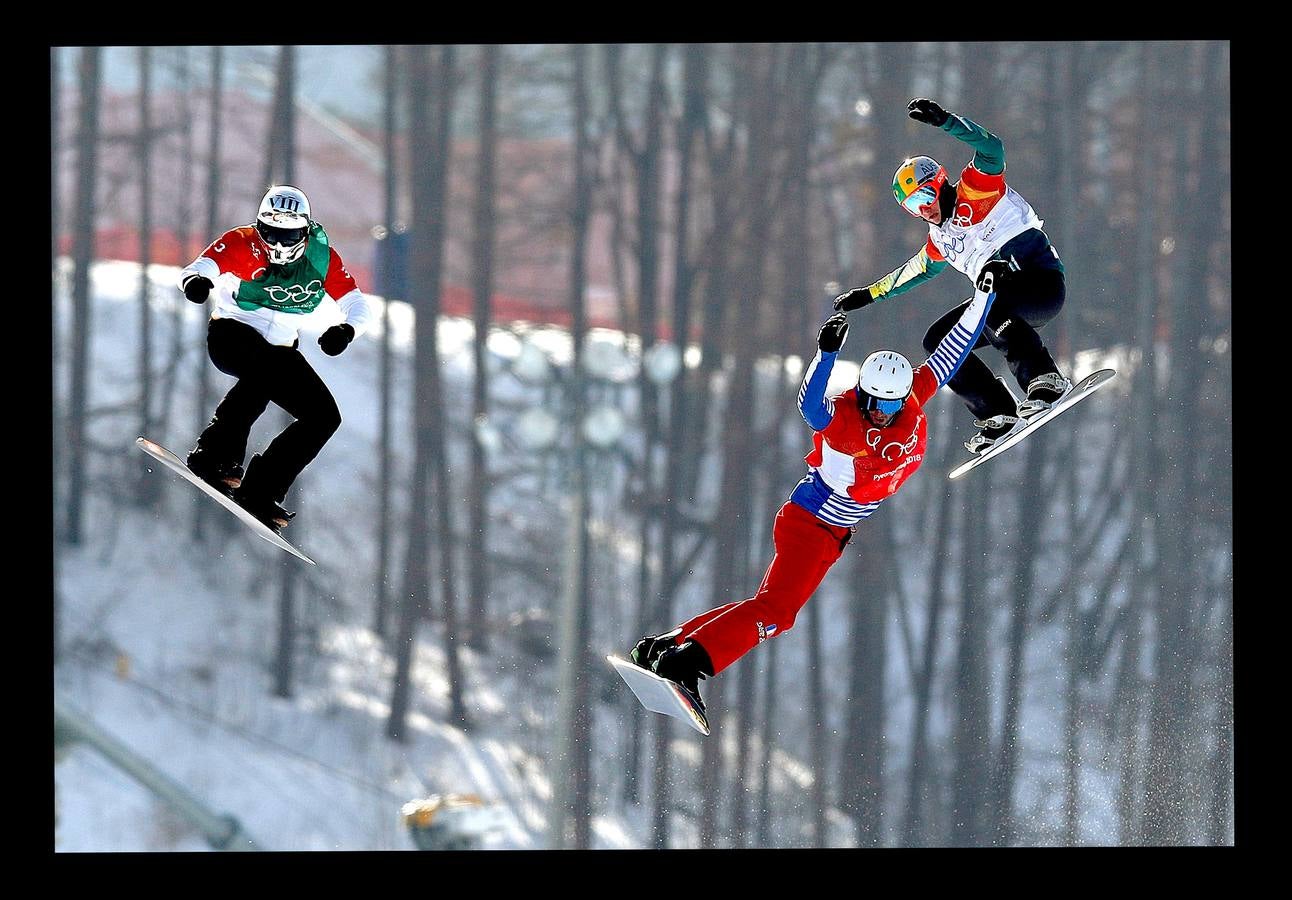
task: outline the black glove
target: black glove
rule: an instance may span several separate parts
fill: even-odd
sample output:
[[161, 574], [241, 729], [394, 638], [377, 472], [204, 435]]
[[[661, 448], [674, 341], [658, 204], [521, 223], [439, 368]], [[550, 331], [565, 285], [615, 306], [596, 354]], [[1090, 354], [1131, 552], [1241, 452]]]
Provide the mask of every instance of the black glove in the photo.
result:
[[186, 298], [191, 302], [199, 304], [204, 303], [213, 287], [213, 282], [202, 275], [192, 275], [184, 282], [183, 289]]
[[847, 317], [846, 313], [839, 312], [826, 321], [821, 328], [818, 339], [818, 346], [821, 351], [834, 353], [840, 350], [845, 340], [848, 327]]
[[318, 343], [325, 353], [331, 356], [336, 356], [342, 353], [355, 336], [354, 328], [348, 324], [343, 323], [329, 328], [320, 336]]
[[936, 102], [926, 98], [917, 98], [910, 101], [908, 105], [908, 115], [914, 120], [940, 128], [949, 119], [949, 114]]
[[862, 287], [852, 289], [836, 297], [833, 303], [833, 308], [837, 311], [848, 311], [858, 309], [875, 302], [868, 288]]
[[975, 284], [978, 290], [985, 292], [998, 292], [1007, 278], [1016, 268], [1008, 261], [1001, 259], [993, 259], [985, 263], [979, 274]]

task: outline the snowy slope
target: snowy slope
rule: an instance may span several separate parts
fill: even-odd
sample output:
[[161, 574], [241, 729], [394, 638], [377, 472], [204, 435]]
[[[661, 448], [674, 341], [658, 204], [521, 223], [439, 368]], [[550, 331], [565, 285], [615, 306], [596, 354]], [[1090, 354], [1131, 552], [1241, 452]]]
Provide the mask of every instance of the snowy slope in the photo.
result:
[[[547, 401], [548, 389], [512, 374], [509, 363], [533, 353], [511, 332], [491, 335], [493, 468], [514, 475], [491, 499], [490, 550], [498, 560], [485, 654], [460, 647], [471, 730], [450, 723], [442, 625], [436, 621], [419, 626], [409, 740], [401, 745], [384, 737], [394, 655], [373, 632], [379, 348], [372, 332], [337, 358], [325, 357], [314, 341], [336, 316], [327, 303], [307, 321], [300, 346], [335, 395], [345, 421], [288, 497], [287, 506], [301, 512], [288, 536], [320, 563], [314, 570], [257, 540], [179, 479], [137, 452], [138, 266], [106, 261], [93, 269], [90, 490], [81, 547], [60, 546], [57, 569], [63, 654], [54, 676], [58, 693], [217, 812], [233, 815], [264, 849], [412, 849], [398, 812], [403, 803], [435, 794], [476, 794], [486, 802], [496, 825], [480, 840], [483, 848], [547, 848], [557, 706], [553, 661], [531, 651], [558, 596], [568, 517], [554, 459], [522, 450], [518, 442], [519, 412]], [[201, 835], [89, 748], [78, 744], [56, 759], [57, 850], [205, 850]], [[1040, 630], [1029, 642], [1018, 796], [1030, 842], [1051, 843], [1062, 819], [1062, 635]], [[594, 646], [620, 652], [631, 635], [639, 549], [637, 520], [621, 513], [625, 467], [606, 464], [592, 494]], [[149, 434], [182, 456], [211, 410], [195, 407], [195, 377], [204, 369], [214, 384], [210, 406], [231, 383], [200, 352], [206, 315], [174, 290], [174, 268], [152, 268], [155, 394], [162, 394], [175, 324], [183, 336], [166, 425]], [[649, 809], [623, 801], [622, 749], [635, 700], [609, 676], [593, 687], [593, 844], [601, 849], [649, 846]], [[794, 636], [778, 644], [778, 742], [769, 764], [774, 807], [795, 813], [772, 817], [775, 846], [804, 846], [803, 805], [811, 789], [804, 678], [807, 642]], [[446, 318], [439, 326], [448, 416], [458, 429], [450, 438], [453, 489], [465, 493], [471, 324]], [[888, 665], [886, 726], [888, 803], [899, 811], [912, 705], [901, 633], [893, 621]], [[1085, 843], [1115, 844], [1114, 777], [1096, 745], [1082, 768], [1081, 832]], [[287, 571], [298, 573], [295, 691], [290, 700], [273, 696], [279, 595]], [[615, 377], [598, 388], [600, 400], [619, 406], [630, 426], [622, 444], [638, 445], [630, 365], [612, 351], [623, 336], [603, 332], [601, 348]], [[942, 473], [931, 471], [887, 505], [883, 522], [906, 545], [927, 492], [945, 489]], [[813, 601], [830, 623], [858, 598], [849, 560], [827, 579]], [[411, 313], [405, 304], [391, 304], [396, 397], [409, 394]], [[411, 410], [406, 400], [394, 409], [397, 483], [407, 477]], [[569, 358], [568, 335], [536, 326], [524, 336], [558, 365]], [[680, 794], [673, 845], [696, 846], [696, 797]], [[234, 523], [219, 541], [201, 545], [190, 536], [196, 505], [211, 506], [210, 526]], [[162, 479], [164, 500], [154, 513], [131, 507], [140, 477]], [[800, 375], [801, 360], [759, 362], [759, 388]], [[707, 578], [686, 583], [676, 606], [687, 613], [711, 606]], [[700, 762], [698, 741], [673, 734], [674, 765], [692, 773]], [[929, 738], [936, 745], [949, 739], [948, 698], [939, 686]], [[847, 658], [847, 629], [826, 628], [822, 646], [827, 661]], [[403, 495], [393, 497], [394, 570], [403, 569]], [[262, 446], [286, 421], [273, 407], [252, 432], [252, 449]], [[838, 741], [843, 680], [827, 683], [830, 734]], [[66, 348], [70, 306], [65, 287], [56, 296], [55, 323], [60, 348]], [[852, 845], [852, 824], [830, 809], [831, 846]], [[712, 711], [719, 717], [735, 703], [739, 675], [732, 675]], [[924, 560], [904, 571], [908, 592], [924, 597]], [[67, 403], [66, 349], [56, 372], [56, 410]], [[840, 364], [831, 385], [841, 391], [855, 376], [855, 366]], [[769, 654], [750, 655], [760, 686]], [[1076, 378], [1108, 361], [1077, 360]], [[759, 404], [757, 428], [771, 422], [772, 404]], [[943, 634], [955, 633], [955, 608], [945, 611]], [[771, 549], [760, 512], [754, 525]], [[641, 797], [650, 797], [648, 761]], [[733, 600], [755, 587], [738, 585]]]

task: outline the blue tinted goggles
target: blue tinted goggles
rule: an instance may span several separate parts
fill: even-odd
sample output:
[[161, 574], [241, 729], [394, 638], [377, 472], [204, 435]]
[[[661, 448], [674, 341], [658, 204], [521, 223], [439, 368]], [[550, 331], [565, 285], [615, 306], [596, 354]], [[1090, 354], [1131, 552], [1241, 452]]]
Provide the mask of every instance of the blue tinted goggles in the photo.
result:
[[888, 399], [878, 398], [862, 392], [861, 397], [861, 406], [864, 411], [876, 411], [890, 417], [896, 415], [904, 406], [905, 398], [895, 399]]
[[916, 189], [902, 201], [902, 206], [913, 215], [919, 216], [921, 209], [935, 202], [937, 198], [937, 191], [930, 185], [926, 185]]

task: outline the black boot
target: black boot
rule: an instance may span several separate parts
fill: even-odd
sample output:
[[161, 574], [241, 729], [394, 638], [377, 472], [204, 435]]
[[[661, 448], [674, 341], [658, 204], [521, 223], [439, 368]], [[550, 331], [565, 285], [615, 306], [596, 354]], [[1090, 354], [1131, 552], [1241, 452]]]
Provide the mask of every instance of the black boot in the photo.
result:
[[653, 665], [653, 670], [656, 674], [677, 684], [687, 692], [701, 712], [706, 710], [698, 689], [698, 680], [715, 674], [708, 652], [694, 640], [688, 640], [679, 645], [669, 646], [657, 657]]
[[240, 486], [244, 471], [240, 463], [214, 458], [210, 452], [198, 447], [188, 454], [185, 465], [198, 477], [226, 496], [231, 498], [236, 489]]
[[276, 534], [281, 534], [282, 529], [287, 526], [296, 514], [286, 510], [270, 498], [246, 492], [240, 488], [232, 493], [232, 500]]
[[680, 635], [680, 626], [668, 632], [659, 635], [647, 636], [638, 641], [629, 655], [631, 660], [640, 667], [650, 670], [654, 662], [668, 647], [676, 643], [675, 639]]
[[232, 499], [258, 520], [278, 535], [296, 514], [283, 509], [280, 504], [286, 491], [276, 496], [272, 493], [273, 489], [270, 485], [273, 473], [268, 472], [262, 456], [257, 454], [252, 457], [246, 474], [237, 490], [233, 494]]

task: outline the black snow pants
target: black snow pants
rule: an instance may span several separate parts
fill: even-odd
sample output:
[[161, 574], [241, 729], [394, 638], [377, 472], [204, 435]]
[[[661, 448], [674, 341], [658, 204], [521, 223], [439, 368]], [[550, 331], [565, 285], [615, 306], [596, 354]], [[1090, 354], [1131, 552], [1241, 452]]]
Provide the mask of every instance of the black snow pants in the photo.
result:
[[[974, 347], [975, 351], [990, 345], [1004, 354], [1008, 367], [1025, 395], [1028, 382], [1037, 376], [1060, 371], [1036, 331], [1059, 314], [1065, 300], [1066, 288], [1062, 265], [1042, 231], [1033, 228], [1004, 245], [999, 255], [1004, 259], [1012, 258], [1019, 268], [1002, 279], [981, 335]], [[998, 414], [1015, 415], [1015, 404], [1008, 391], [976, 353], [971, 353], [948, 384], [979, 420]], [[930, 354], [958, 321], [972, 297], [940, 317], [929, 329], [923, 339], [924, 350]]]
[[291, 347], [271, 345], [251, 326], [229, 319], [212, 319], [208, 327], [207, 346], [212, 361], [221, 372], [239, 379], [216, 408], [214, 416], [200, 436], [194, 453], [200, 453], [213, 461], [242, 464], [252, 426], [272, 401], [296, 419], [248, 464], [239, 493], [249, 497], [267, 497], [280, 504], [294, 481], [337, 430], [342, 419], [332, 394], [294, 343]]

